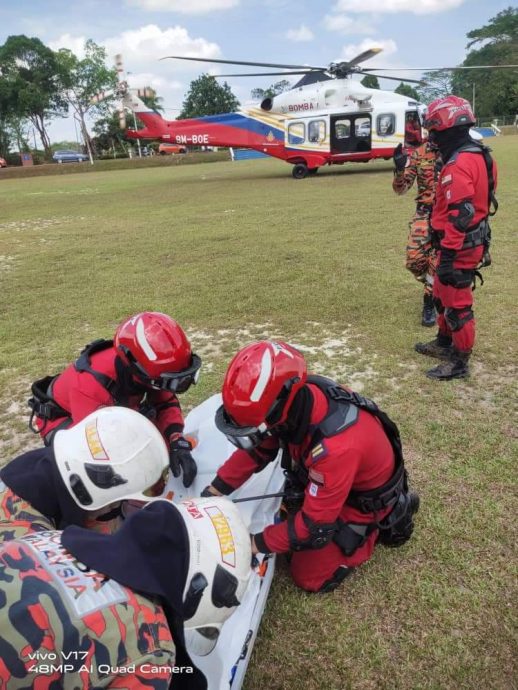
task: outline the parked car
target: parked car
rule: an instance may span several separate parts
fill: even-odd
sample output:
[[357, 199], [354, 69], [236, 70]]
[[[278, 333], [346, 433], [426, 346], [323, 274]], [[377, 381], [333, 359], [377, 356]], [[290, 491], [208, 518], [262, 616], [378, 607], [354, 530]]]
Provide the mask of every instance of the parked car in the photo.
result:
[[7, 163], [5, 159], [0, 157], [0, 168], [2, 168], [7, 167]]
[[53, 160], [58, 163], [71, 162], [82, 162], [89, 161], [89, 156], [79, 152], [71, 150], [59, 150], [54, 152], [53, 156]]
[[160, 143], [158, 150], [159, 155], [163, 155], [182, 154], [187, 153], [187, 147], [182, 145], [166, 143]]

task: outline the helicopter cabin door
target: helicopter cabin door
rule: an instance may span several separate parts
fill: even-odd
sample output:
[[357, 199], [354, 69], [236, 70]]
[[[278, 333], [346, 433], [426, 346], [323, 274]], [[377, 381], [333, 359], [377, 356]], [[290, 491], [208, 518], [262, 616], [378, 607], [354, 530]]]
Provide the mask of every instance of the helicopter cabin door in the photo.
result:
[[371, 148], [371, 116], [368, 112], [351, 114], [335, 115], [330, 118], [331, 130], [331, 154], [370, 152]]

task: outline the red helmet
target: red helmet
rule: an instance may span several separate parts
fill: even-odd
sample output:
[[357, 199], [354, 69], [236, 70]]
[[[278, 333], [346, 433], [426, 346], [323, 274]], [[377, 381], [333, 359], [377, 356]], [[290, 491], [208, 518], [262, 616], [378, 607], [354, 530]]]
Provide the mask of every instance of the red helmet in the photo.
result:
[[429, 104], [424, 115], [424, 122], [423, 126], [430, 131], [441, 131], [462, 125], [474, 125], [476, 122], [470, 103], [466, 100], [460, 97], [452, 95], [452, 96], [443, 97], [435, 100]]
[[165, 314], [157, 312], [143, 312], [129, 318], [120, 324], [115, 334], [114, 344], [121, 359], [131, 370], [134, 376], [146, 385], [156, 389], [163, 389], [178, 393], [186, 391], [192, 383], [197, 383], [201, 362], [200, 358], [192, 353], [190, 344], [185, 333], [178, 323]]
[[304, 357], [292, 346], [280, 341], [260, 341], [247, 346], [237, 353], [229, 365], [222, 388], [223, 405], [216, 414], [216, 425], [236, 445], [243, 448], [251, 448], [268, 434], [268, 430], [286, 421], [289, 409], [297, 392], [304, 386], [307, 378], [307, 367]]

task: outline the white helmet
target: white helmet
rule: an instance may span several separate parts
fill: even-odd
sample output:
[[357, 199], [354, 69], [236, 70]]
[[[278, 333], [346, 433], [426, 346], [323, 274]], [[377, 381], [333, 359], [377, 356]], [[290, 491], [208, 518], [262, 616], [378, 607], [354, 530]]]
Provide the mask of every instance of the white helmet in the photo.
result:
[[150, 501], [150, 496], [143, 493], [159, 481], [168, 470], [169, 456], [164, 439], [152, 422], [138, 412], [122, 407], [104, 407], [92, 413], [73, 427], [56, 433], [53, 444], [53, 448], [57, 467], [68, 490], [77, 504], [85, 510], [93, 511], [115, 502], [127, 499]]
[[210, 653], [216, 644], [222, 625], [242, 601], [251, 573], [251, 551], [250, 534], [241, 517], [238, 508], [226, 497], [194, 498], [175, 505], [183, 517], [187, 529], [190, 551], [189, 568], [183, 598], [185, 613], [184, 627], [189, 651], [202, 656]]

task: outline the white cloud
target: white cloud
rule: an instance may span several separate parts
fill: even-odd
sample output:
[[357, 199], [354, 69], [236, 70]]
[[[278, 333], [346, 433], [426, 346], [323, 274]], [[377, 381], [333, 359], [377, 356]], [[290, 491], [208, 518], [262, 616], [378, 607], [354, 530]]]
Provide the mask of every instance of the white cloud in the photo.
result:
[[239, 5], [240, 0], [126, 0], [129, 5], [136, 6], [146, 11], [157, 12], [175, 12], [183, 14], [202, 14], [214, 11], [225, 10], [230, 9]]
[[69, 33], [65, 33], [55, 40], [49, 42], [49, 46], [52, 50], [57, 51], [62, 48], [71, 50], [76, 56], [82, 59], [84, 56], [84, 49], [87, 38], [83, 36], [73, 36]]
[[375, 40], [375, 39], [368, 38], [357, 44], [349, 44], [343, 47], [338, 61], [344, 60], [348, 61], [355, 57], [361, 53], [372, 48], [381, 48], [383, 53], [368, 60], [368, 67], [375, 66], [381, 67], [385, 62], [385, 58], [390, 55], [397, 53], [397, 45], [394, 40], [390, 39]]
[[334, 12], [343, 12], [364, 13], [368, 12], [385, 13], [410, 12], [416, 14], [429, 14], [443, 12], [457, 7], [463, 4], [466, 0], [337, 0], [336, 4], [333, 9]]
[[125, 31], [117, 36], [107, 39], [103, 42], [110, 56], [121, 53], [129, 66], [132, 61], [138, 64], [145, 62], [154, 62], [172, 53], [176, 55], [183, 55], [189, 57], [214, 58], [219, 56], [221, 51], [218, 45], [210, 42], [203, 38], [191, 38], [187, 30], [180, 26], [176, 26], [163, 29], [153, 24], [149, 24], [138, 29]]
[[285, 36], [288, 40], [296, 42], [306, 42], [314, 40], [314, 35], [312, 31], [305, 25], [301, 25], [298, 29], [291, 29], [286, 32]]
[[344, 34], [368, 34], [375, 33], [376, 29], [370, 24], [363, 20], [356, 20], [344, 14], [326, 14], [323, 19], [323, 23], [325, 28], [330, 31], [335, 31]]

